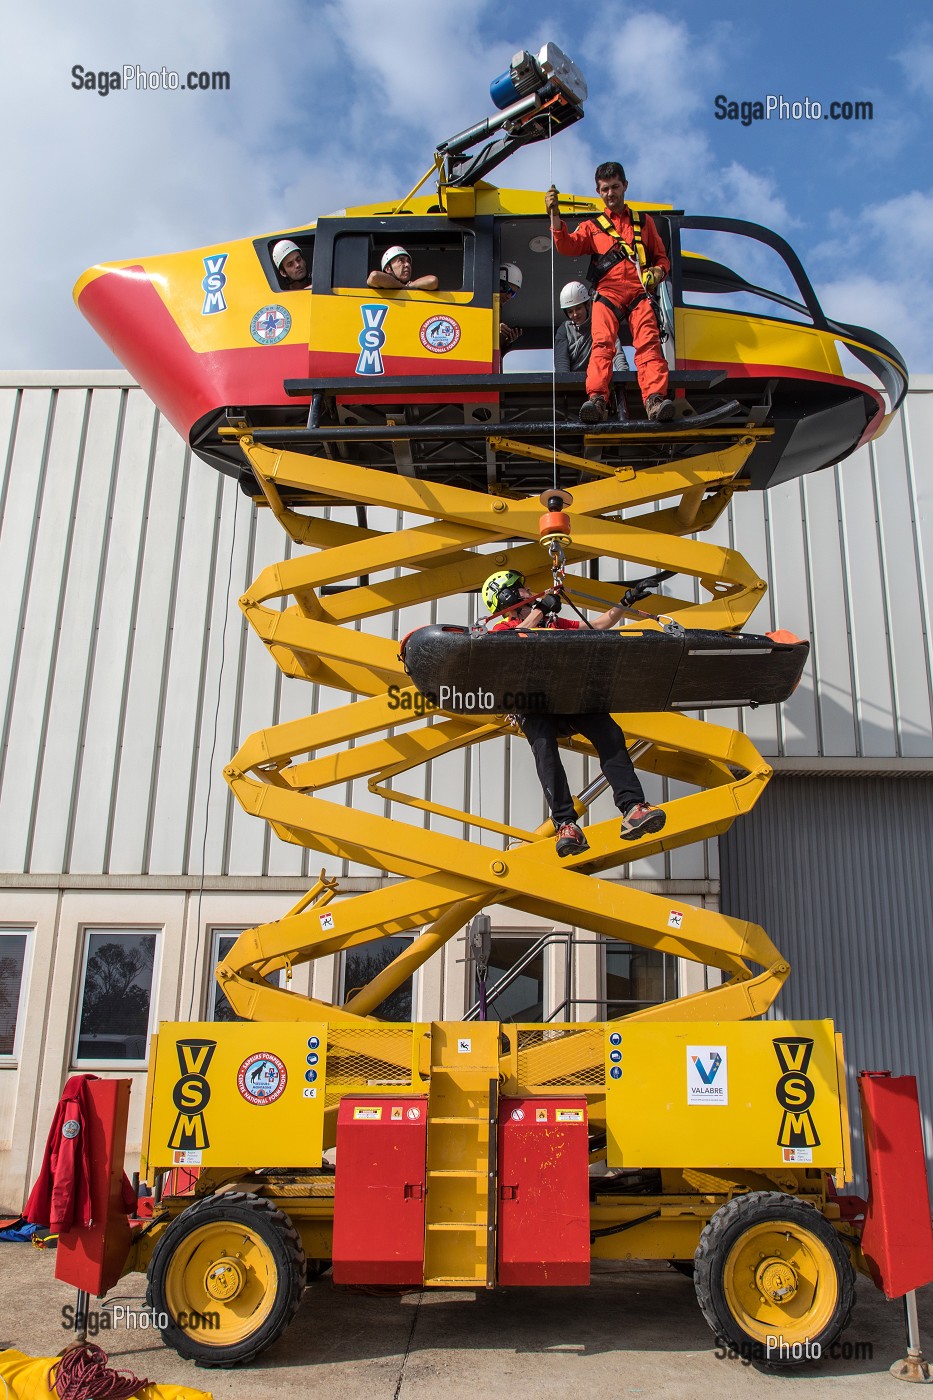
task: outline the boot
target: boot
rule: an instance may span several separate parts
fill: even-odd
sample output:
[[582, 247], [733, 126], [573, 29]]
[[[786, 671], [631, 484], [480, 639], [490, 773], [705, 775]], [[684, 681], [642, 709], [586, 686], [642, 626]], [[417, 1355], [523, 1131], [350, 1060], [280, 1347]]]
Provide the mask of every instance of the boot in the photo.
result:
[[607, 421], [608, 413], [606, 400], [600, 395], [592, 394], [582, 406], [580, 412], [580, 421], [587, 423], [601, 423]]
[[659, 394], [649, 395], [645, 403], [647, 417], [650, 421], [669, 422], [674, 418], [674, 405], [671, 400]]

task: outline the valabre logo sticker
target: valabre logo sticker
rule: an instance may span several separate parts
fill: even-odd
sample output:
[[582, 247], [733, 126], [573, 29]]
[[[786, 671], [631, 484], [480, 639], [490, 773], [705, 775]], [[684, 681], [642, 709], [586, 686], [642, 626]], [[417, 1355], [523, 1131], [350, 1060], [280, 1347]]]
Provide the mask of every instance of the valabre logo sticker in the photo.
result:
[[728, 1105], [728, 1070], [726, 1046], [687, 1046], [687, 1103], [693, 1105]]

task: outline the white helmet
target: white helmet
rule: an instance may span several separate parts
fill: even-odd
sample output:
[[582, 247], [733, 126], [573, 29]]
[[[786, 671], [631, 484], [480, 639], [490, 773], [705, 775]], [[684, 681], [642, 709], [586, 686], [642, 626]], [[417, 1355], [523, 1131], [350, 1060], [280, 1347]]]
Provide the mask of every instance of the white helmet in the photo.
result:
[[389, 264], [398, 257], [403, 256], [410, 257], [408, 250], [398, 245], [396, 245], [389, 248], [384, 254], [381, 261], [381, 270], [385, 271]]
[[591, 297], [590, 291], [585, 284], [579, 281], [571, 281], [563, 287], [560, 294], [560, 307], [565, 310], [590, 301]]
[[501, 281], [505, 281], [517, 291], [521, 289], [523, 281], [523, 275], [520, 268], [515, 263], [507, 263], [500, 266], [499, 275]]
[[285, 258], [294, 253], [301, 251], [297, 245], [292, 241], [288, 239], [281, 239], [273, 246], [272, 253], [272, 259], [277, 270], [280, 270]]

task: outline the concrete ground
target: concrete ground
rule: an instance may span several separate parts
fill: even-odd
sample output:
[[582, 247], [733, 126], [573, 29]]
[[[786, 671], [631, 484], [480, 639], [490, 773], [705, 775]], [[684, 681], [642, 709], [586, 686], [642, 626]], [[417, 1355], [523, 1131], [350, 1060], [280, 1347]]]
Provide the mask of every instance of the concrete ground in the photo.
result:
[[[198, 1369], [164, 1347], [157, 1333], [118, 1329], [98, 1336], [114, 1366], [132, 1369], [138, 1376], [210, 1391], [220, 1400], [287, 1400], [290, 1396], [326, 1400], [496, 1400], [562, 1400], [578, 1396], [599, 1400], [638, 1396], [672, 1400], [804, 1396], [809, 1400], [848, 1394], [863, 1400], [904, 1394], [887, 1367], [905, 1354], [902, 1304], [888, 1303], [862, 1278], [852, 1324], [839, 1343], [842, 1355], [778, 1373], [719, 1356], [688, 1279], [663, 1266], [598, 1263], [590, 1289], [535, 1289], [482, 1293], [427, 1292], [388, 1297], [333, 1287], [329, 1274], [309, 1286], [295, 1321], [279, 1341], [252, 1366], [230, 1371]], [[69, 1340], [61, 1325], [61, 1308], [74, 1302], [74, 1290], [53, 1280], [54, 1254], [0, 1242], [0, 1342], [35, 1355], [55, 1355]], [[142, 1307], [145, 1283], [142, 1275], [129, 1275], [113, 1292], [130, 1307]], [[933, 1285], [919, 1296], [922, 1338], [933, 1353]]]

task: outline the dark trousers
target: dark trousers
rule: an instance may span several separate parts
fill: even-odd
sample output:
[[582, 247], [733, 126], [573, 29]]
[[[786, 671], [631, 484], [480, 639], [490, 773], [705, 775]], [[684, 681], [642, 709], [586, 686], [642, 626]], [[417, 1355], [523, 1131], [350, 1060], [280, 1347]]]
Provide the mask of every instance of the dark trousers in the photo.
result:
[[577, 821], [573, 801], [557, 742], [558, 737], [579, 733], [591, 742], [597, 753], [601, 769], [610, 784], [616, 806], [622, 812], [634, 803], [644, 803], [644, 793], [628, 752], [622, 731], [609, 714], [560, 715], [532, 714], [520, 716], [521, 727], [532, 750], [538, 777], [544, 791], [554, 822], [558, 826]]

